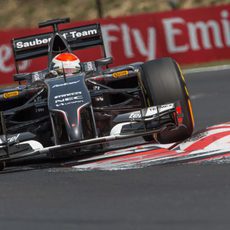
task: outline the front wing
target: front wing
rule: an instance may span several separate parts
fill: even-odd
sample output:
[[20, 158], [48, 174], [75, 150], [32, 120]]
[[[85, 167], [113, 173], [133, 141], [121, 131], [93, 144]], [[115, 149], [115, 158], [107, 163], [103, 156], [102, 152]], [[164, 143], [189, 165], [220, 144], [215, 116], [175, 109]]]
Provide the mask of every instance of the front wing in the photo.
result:
[[[75, 141], [64, 144], [51, 146], [47, 147], [43, 147], [41, 143], [32, 139], [30, 140], [20, 141], [20, 134], [17, 134], [17, 138], [12, 137], [8, 138], [2, 136], [0, 144], [0, 165], [2, 169], [9, 162], [33, 157], [41, 155], [42, 156], [48, 156], [54, 158], [60, 154], [65, 157], [67, 151], [83, 150], [85, 146], [87, 150], [87, 146], [98, 145], [118, 140], [121, 140], [129, 138], [139, 137], [153, 135], [154, 133], [158, 133], [162, 131], [162, 129], [166, 132], [171, 130], [179, 129], [182, 135], [187, 132], [186, 127], [176, 124], [173, 126], [156, 127], [155, 129], [151, 129], [151, 131], [145, 129], [139, 130], [132, 130], [135, 131], [131, 133], [121, 132], [111, 132], [111, 135], [84, 140]], [[157, 120], [166, 113], [175, 113], [175, 107], [169, 106], [168, 112], [164, 110], [166, 109], [159, 110], [157, 106], [158, 117], [154, 111], [150, 113], [146, 110], [146, 119], [150, 119], [151, 115], [153, 120]], [[143, 121], [137, 112], [131, 115], [135, 117], [136, 123]], [[101, 153], [103, 153], [103, 149], [100, 149]]]

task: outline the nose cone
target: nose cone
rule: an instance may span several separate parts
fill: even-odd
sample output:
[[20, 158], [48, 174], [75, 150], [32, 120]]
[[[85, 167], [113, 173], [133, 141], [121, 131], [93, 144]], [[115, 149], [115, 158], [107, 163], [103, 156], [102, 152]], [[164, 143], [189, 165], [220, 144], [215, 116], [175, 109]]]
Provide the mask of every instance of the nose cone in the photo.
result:
[[69, 141], [78, 141], [83, 139], [82, 129], [81, 128], [81, 124], [78, 124], [74, 125], [68, 126], [67, 130], [69, 138]]

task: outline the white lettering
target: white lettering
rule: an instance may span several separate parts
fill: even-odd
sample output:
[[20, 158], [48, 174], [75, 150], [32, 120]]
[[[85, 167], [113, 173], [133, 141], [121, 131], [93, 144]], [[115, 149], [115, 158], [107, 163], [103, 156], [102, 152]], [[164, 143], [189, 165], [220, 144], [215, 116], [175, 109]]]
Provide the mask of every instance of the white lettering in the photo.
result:
[[16, 46], [18, 49], [23, 48], [23, 43], [22, 42], [18, 42], [17, 41]]
[[[62, 36], [66, 39], [67, 39], [68, 33], [63, 33]], [[71, 33], [71, 32], [70, 31], [70, 33]]]
[[169, 53], [185, 52], [188, 51], [189, 47], [188, 44], [186, 44], [179, 46], [176, 45], [175, 37], [181, 35], [183, 35], [182, 31], [179, 29], [174, 28], [174, 24], [180, 24], [184, 25], [185, 23], [185, 22], [182, 18], [176, 17], [175, 18], [165, 19], [163, 21], [164, 28], [166, 40], [167, 50], [168, 48]]
[[222, 20], [221, 19], [223, 30], [224, 38], [225, 42], [228, 47], [230, 46], [230, 24], [228, 20], [229, 14], [227, 10], [223, 10], [222, 12], [221, 10], [221, 14]]
[[55, 99], [68, 97], [69, 96], [81, 95], [83, 93], [79, 91], [77, 92], [75, 92], [66, 94], [58, 95], [54, 97]]
[[13, 71], [14, 67], [14, 65], [12, 64], [8, 64], [7, 66], [7, 64], [12, 56], [12, 51], [10, 47], [6, 45], [2, 45], [1, 47], [0, 45], [0, 70], [1, 72], [5, 72], [5, 73]]
[[76, 31], [72, 31], [71, 33], [70, 31], [71, 36], [74, 38], [76, 37]]
[[128, 58], [130, 58], [134, 57], [134, 53], [133, 53], [131, 41], [130, 34], [130, 30], [128, 26], [126, 25], [128, 24], [121, 24], [122, 39], [124, 47], [125, 56]]
[[147, 57], [147, 60], [155, 59], [156, 57], [156, 32], [154, 27], [150, 27], [149, 29], [148, 27], [148, 34], [147, 38], [148, 38], [147, 44], [149, 45], [145, 46], [143, 39], [139, 30], [135, 29], [132, 30], [132, 34], [133, 33], [136, 45], [139, 51], [142, 55]]
[[[18, 41], [16, 44], [16, 48], [19, 49], [30, 47], [36, 46], [39, 45], [46, 44], [50, 42], [51, 38], [45, 38], [41, 39], [35, 38], [35, 39], [31, 41], [21, 42], [23, 41]], [[95, 29], [91, 29], [93, 30], [80, 31], [82, 32], [70, 31], [69, 33], [72, 37], [73, 38], [78, 38], [93, 35], [95, 35], [99, 32]], [[69, 34], [65, 33], [62, 35], [66, 38], [69, 36], [67, 35]]]
[[31, 60], [27, 60], [20, 62], [19, 67], [20, 72], [21, 71], [25, 71], [28, 67], [29, 69], [29, 67], [31, 64]]
[[135, 57], [135, 55], [132, 44], [132, 38], [134, 39], [135, 45], [141, 55], [146, 56], [147, 61], [148, 60], [153, 59], [156, 57], [156, 32], [154, 27], [149, 27], [147, 32], [147, 44], [145, 44], [145, 42], [140, 30], [136, 29], [130, 29], [128, 25], [124, 23], [119, 27], [118, 25], [112, 24], [107, 25], [103, 25], [102, 29], [103, 33], [104, 42], [108, 56], [112, 56], [112, 43], [115, 42], [119, 41], [118, 37], [114, 36], [109, 33], [116, 32], [120, 32], [122, 40], [122, 42], [124, 50], [124, 54], [126, 58], [131, 58]]
[[214, 20], [209, 20], [211, 21], [207, 21], [207, 23], [200, 21], [199, 21], [195, 23], [188, 23], [188, 27], [189, 37], [192, 51], [193, 50], [199, 50], [200, 48], [199, 44], [198, 43], [198, 39], [197, 30], [200, 30], [201, 36], [202, 46], [203, 44], [204, 49], [209, 49], [213, 48], [211, 44], [209, 32], [209, 28], [211, 29], [213, 33], [214, 41], [216, 47], [221, 48], [223, 47], [223, 44], [220, 38], [221, 38], [220, 29], [218, 25]]
[[118, 38], [114, 36], [110, 35], [110, 32], [119, 31], [119, 27], [117, 25], [113, 24], [107, 24], [109, 25], [104, 25], [102, 28], [103, 37], [104, 39], [104, 43], [107, 55], [108, 56], [112, 56], [112, 52], [111, 43], [114, 42], [118, 41]]
[[97, 34], [97, 30], [95, 29], [93, 30], [85, 31], [84, 30], [82, 34], [86, 33], [84, 34], [87, 36], [88, 35], [92, 35]]
[[65, 82], [67, 83], [53, 85], [52, 88], [62, 87], [65, 86], [79, 83], [80, 81], [79, 79], [78, 81], [70, 82]]
[[82, 34], [82, 36], [88, 36], [86, 35], [91, 34], [86, 31], [83, 31]]
[[24, 48], [31, 47], [39, 45], [46, 44], [52, 39], [50, 38], [39, 39], [35, 38], [37, 39], [31, 41], [25, 42], [20, 41], [16, 43], [16, 48], [19, 49]]
[[78, 33], [74, 32], [76, 33], [76, 37], [81, 37], [82, 36], [81, 32], [76, 32]]

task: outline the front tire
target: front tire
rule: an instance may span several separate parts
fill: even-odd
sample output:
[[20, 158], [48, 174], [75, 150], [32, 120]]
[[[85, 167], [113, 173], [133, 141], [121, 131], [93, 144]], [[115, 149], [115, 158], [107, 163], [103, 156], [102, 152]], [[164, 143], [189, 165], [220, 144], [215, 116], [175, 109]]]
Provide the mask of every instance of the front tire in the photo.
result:
[[[194, 126], [194, 121], [191, 103], [185, 81], [179, 66], [173, 59], [169, 58], [163, 58], [155, 60], [149, 61], [141, 65], [142, 71], [142, 79], [144, 87], [145, 88], [149, 104], [148, 106], [153, 106], [165, 104], [170, 103], [174, 103], [179, 100], [183, 115], [183, 121], [182, 125], [186, 132], [183, 132], [183, 135], [181, 135], [181, 130], [172, 130], [172, 132], [161, 132], [154, 136], [157, 141], [162, 144], [167, 143], [175, 142], [183, 140], [191, 136]], [[148, 136], [143, 138], [146, 140], [151, 140], [155, 139], [151, 136]]]

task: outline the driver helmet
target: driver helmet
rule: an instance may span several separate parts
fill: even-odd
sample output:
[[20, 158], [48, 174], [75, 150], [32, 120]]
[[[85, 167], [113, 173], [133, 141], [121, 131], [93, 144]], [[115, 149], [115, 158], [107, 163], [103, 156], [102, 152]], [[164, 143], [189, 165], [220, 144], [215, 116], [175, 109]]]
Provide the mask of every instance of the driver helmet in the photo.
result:
[[63, 70], [67, 75], [74, 74], [80, 72], [80, 61], [78, 57], [72, 53], [63, 53], [56, 55], [53, 59], [51, 63], [51, 70], [53, 70], [55, 71], [59, 74], [63, 74]]

